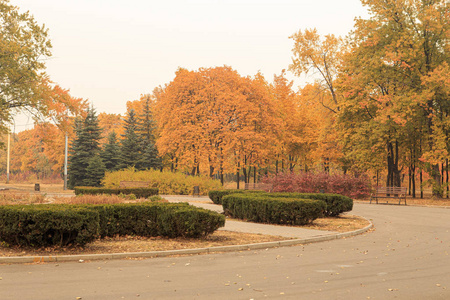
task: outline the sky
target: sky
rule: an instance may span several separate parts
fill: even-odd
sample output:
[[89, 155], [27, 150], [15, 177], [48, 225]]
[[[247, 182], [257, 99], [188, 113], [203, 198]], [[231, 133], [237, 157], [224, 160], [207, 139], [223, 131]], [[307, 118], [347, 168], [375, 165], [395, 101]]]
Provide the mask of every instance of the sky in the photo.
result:
[[[274, 74], [280, 74], [283, 69], [289, 69], [294, 41], [288, 37], [300, 30], [316, 27], [320, 35], [331, 34], [345, 36], [352, 30], [355, 17], [367, 17], [367, 11], [358, 0], [158, 0], [10, 0], [11, 4], [19, 7], [22, 12], [29, 11], [39, 24], [45, 24], [52, 44], [52, 56], [46, 61], [47, 71], [52, 81], [69, 90], [72, 96], [89, 100], [98, 112], [125, 114], [127, 101], [139, 99], [141, 94], [151, 93], [155, 87], [165, 85], [174, 79], [176, 70], [180, 67], [196, 70], [202, 67], [211, 67], [227, 65], [238, 71], [241, 76], [254, 76], [259, 70], [270, 83]], [[26, 124], [32, 123], [31, 119], [19, 118], [15, 121], [17, 130], [22, 130]], [[288, 73], [288, 77], [299, 86], [313, 78], [297, 78]]]

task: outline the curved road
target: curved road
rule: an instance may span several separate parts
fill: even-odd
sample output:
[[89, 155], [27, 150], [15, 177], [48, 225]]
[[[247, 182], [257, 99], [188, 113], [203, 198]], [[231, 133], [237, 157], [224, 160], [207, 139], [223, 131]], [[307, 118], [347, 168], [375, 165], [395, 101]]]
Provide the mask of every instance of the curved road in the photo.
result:
[[243, 252], [134, 260], [100, 261], [84, 263], [50, 263], [39, 265], [0, 265], [0, 299], [84, 299], [270, 299], [450, 299], [450, 209], [384, 205], [355, 204], [353, 213], [372, 219], [376, 229], [371, 232], [351, 238], [300, 246]]

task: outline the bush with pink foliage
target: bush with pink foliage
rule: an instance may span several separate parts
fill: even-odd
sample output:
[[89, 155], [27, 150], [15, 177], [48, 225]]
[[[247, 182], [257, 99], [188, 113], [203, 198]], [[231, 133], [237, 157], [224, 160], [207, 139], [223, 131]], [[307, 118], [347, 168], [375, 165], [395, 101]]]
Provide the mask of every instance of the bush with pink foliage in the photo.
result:
[[269, 175], [263, 178], [262, 182], [274, 185], [273, 186], [273, 192], [288, 192], [311, 193], [328, 193], [344, 195], [354, 199], [358, 199], [370, 196], [371, 186], [368, 176], [362, 175], [357, 177], [348, 175], [340, 174], [317, 173], [307, 172], [296, 173], [284, 172], [276, 175]]

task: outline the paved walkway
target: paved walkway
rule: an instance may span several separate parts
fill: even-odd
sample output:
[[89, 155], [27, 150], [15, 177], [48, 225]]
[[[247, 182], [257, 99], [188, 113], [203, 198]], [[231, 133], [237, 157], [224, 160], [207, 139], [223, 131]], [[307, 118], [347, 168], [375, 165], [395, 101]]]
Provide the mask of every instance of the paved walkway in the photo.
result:
[[[336, 234], [339, 232], [308, 229], [296, 227], [277, 225], [272, 225], [240, 221], [230, 220], [226, 220], [225, 227], [218, 229], [222, 230], [247, 233], [251, 233], [285, 237], [290, 238], [309, 238]], [[214, 204], [207, 196], [194, 197], [190, 196], [181, 196], [163, 195], [164, 198], [171, 202], [187, 202], [195, 206], [215, 211], [219, 213], [224, 213], [221, 205]]]

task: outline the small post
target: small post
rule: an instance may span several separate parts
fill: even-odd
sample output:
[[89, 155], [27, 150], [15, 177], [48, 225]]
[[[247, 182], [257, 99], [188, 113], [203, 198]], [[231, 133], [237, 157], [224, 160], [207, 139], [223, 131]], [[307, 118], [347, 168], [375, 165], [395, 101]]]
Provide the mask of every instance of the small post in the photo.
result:
[[10, 175], [10, 132], [8, 132], [7, 145], [7, 178], [6, 182], [7, 184], [9, 183]]
[[65, 151], [64, 168], [64, 190], [67, 190], [67, 172], [68, 154], [68, 136], [66, 132], [65, 137]]

